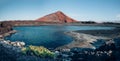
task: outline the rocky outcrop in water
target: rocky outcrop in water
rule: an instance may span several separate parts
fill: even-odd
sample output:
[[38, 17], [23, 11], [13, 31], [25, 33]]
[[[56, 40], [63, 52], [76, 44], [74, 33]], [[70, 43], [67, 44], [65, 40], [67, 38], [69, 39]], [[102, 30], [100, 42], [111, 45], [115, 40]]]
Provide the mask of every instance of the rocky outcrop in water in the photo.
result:
[[37, 20], [37, 21], [46, 22], [51, 22], [62, 23], [66, 23], [77, 22], [77, 21], [67, 16], [63, 13], [61, 11], [57, 11], [57, 12], [47, 15], [38, 19]]

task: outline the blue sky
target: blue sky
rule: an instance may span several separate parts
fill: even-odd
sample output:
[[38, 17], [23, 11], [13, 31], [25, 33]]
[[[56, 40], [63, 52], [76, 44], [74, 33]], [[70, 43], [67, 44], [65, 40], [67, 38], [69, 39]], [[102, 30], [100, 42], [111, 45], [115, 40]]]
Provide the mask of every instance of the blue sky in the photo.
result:
[[0, 21], [5, 20], [34, 20], [45, 15], [58, 11], [61, 11], [68, 15], [68, 16], [80, 21], [89, 20], [98, 21], [96, 22], [107, 21], [119, 21], [120, 19], [120, 0], [0, 0]]

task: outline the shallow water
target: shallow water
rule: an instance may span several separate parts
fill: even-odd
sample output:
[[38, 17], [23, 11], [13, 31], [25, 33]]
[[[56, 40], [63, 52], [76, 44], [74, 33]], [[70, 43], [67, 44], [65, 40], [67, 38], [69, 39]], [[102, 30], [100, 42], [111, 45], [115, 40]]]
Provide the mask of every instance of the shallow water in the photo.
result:
[[40, 45], [44, 46], [48, 48], [56, 48], [56, 47], [70, 43], [73, 39], [69, 36], [65, 35], [64, 32], [69, 31], [84, 30], [104, 30], [102, 29], [106, 30], [110, 30], [115, 28], [113, 27], [107, 27], [93, 26], [26, 26], [22, 27], [14, 27], [14, 30], [17, 30], [17, 33], [14, 34], [5, 38], [5, 39], [13, 41], [23, 41], [27, 44], [25, 45], [35, 45], [39, 46]]

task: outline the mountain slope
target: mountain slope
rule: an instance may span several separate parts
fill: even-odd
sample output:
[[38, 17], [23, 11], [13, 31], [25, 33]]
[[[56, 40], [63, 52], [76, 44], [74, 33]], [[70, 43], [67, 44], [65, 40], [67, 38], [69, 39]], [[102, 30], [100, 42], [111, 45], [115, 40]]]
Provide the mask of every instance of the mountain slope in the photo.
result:
[[47, 22], [51, 22], [64, 23], [77, 22], [77, 21], [69, 17], [60, 11], [57, 11], [57, 12], [47, 15], [37, 19], [36, 21]]

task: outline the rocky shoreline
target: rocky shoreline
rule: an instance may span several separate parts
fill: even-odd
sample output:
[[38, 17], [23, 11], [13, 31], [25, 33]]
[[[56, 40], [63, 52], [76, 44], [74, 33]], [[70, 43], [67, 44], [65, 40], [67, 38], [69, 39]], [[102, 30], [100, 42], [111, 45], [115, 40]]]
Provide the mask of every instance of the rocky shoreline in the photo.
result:
[[0, 38], [3, 39], [5, 38], [3, 37], [10, 36], [12, 34], [16, 33], [18, 31], [14, 30], [12, 30], [10, 31], [0, 35]]
[[[113, 39], [118, 38], [120, 37], [120, 31], [119, 33], [120, 29], [120, 28], [116, 28], [112, 30], [90, 30], [78, 31], [80, 30], [76, 31], [73, 31], [65, 32], [66, 35], [71, 36], [74, 40], [70, 43], [66, 45], [56, 48], [56, 50], [66, 49], [70, 49], [74, 47], [86, 48], [90, 48], [95, 49], [102, 45], [102, 43], [104, 43], [108, 41]], [[92, 45], [93, 44], [95, 43], [98, 43], [97, 47]]]
[[0, 57], [1, 59], [0, 60], [3, 61], [16, 61], [17, 58], [21, 56], [21, 49], [24, 47], [25, 43], [23, 42], [18, 41], [14, 42], [12, 42], [8, 40], [0, 39]]
[[[91, 58], [92, 61], [96, 61], [97, 58], [99, 61], [103, 61], [108, 60], [106, 61], [112, 60], [114, 61], [116, 58], [116, 60], [120, 60], [117, 56], [120, 55], [119, 51], [119, 46], [116, 47], [115, 43], [119, 43], [118, 42], [119, 41], [115, 42], [116, 41], [110, 39], [114, 39], [112, 38], [117, 37], [120, 34], [116, 34], [119, 33], [119, 29], [118, 32], [114, 34], [116, 35], [109, 36], [111, 37], [105, 37], [103, 36], [102, 38], [101, 34], [97, 35], [98, 36], [89, 33], [92, 31], [90, 31], [87, 33], [80, 33], [83, 31], [74, 31], [66, 32], [64, 33], [74, 38], [74, 41], [69, 44], [65, 45], [61, 47], [59, 47], [55, 50], [54, 51], [55, 55], [56, 54], [55, 58], [50, 60], [50, 59], [45, 58], [41, 58], [33, 55], [25, 55], [21, 54], [21, 50], [25, 45], [25, 43], [23, 42], [18, 41], [12, 42], [8, 40], [0, 39], [0, 52], [3, 52], [1, 53], [0, 54], [0, 58], [4, 59], [2, 60], [5, 61], [3, 60], [10, 61], [18, 61], [22, 59], [24, 59], [24, 61], [32, 60], [35, 61], [47, 61], [45, 60], [52, 61], [76, 61], [74, 60], [80, 61], [78, 60], [85, 61], [90, 61]], [[95, 48], [97, 47], [92, 44], [96, 42], [97, 42], [98, 39], [103, 39], [107, 41], [103, 44], [98, 46], [100, 47], [99, 48]], [[13, 30], [11, 31], [10, 31], [6, 33], [0, 35], [0, 38], [3, 38], [17, 32], [18, 31]], [[112, 31], [110, 31], [111, 32], [113, 32], [113, 34], [115, 33]], [[113, 36], [115, 37], [111, 38]], [[2, 56], [6, 55], [5, 56], [5, 57]], [[109, 32], [109, 31], [108, 31], [105, 32]], [[94, 32], [93, 30], [92, 32]], [[119, 45], [120, 45], [120, 44], [117, 44]], [[17, 59], [19, 60], [16, 60]]]
[[[69, 50], [67, 49], [60, 51], [55, 50], [54, 53], [55, 53], [55, 57], [51, 59], [45, 58], [41, 58], [37, 56], [32, 55], [34, 54], [30, 55], [23, 55], [21, 52], [21, 48], [23, 48], [24, 44], [24, 42], [12, 42], [8, 41], [10, 40], [6, 41], [2, 39], [1, 38], [0, 45], [0, 52], [2, 52], [2, 56], [5, 56], [3, 55], [6, 54], [5, 57], [2, 57], [2, 59], [0, 60], [6, 61], [4, 60], [9, 61], [22, 61], [20, 60], [28, 61], [32, 61], [30, 60], [35, 61], [80, 61], [78, 60], [83, 61], [89, 61], [93, 60], [91, 61], [96, 61], [97, 58], [99, 61], [104, 61], [108, 60], [106, 61], [113, 60], [111, 61], [118, 60], [119, 60], [119, 57], [115, 57], [120, 54], [119, 51], [120, 51], [118, 46], [117, 48], [115, 45], [115, 44], [114, 40], [107, 41], [105, 44], [106, 45], [99, 46], [101, 47], [96, 49], [86, 48], [75, 48], [77, 47], [73, 48], [69, 49]], [[29, 54], [31, 54], [30, 51]], [[117, 49], [119, 50], [116, 50]]]
[[71, 31], [70, 32], [66, 32], [64, 33], [72, 37], [74, 40], [70, 43], [66, 45], [56, 48], [57, 49], [70, 49], [75, 47], [84, 48], [89, 48], [96, 49], [96, 47], [95, 47], [90, 43], [93, 43], [97, 41], [99, 39], [101, 39], [108, 40], [112, 38], [98, 36], [94, 36], [89, 34], [79, 33]]
[[13, 47], [11, 46], [21, 48], [25, 46], [25, 43], [23, 42], [18, 41], [12, 42], [9, 40], [0, 39], [0, 43], [4, 45], [4, 46], [7, 45], [5, 46], [10, 46]]
[[89, 34], [95, 36], [100, 36], [104, 37], [113, 38], [120, 37], [120, 33], [119, 30], [120, 32], [120, 27], [115, 27], [114, 29], [108, 30], [86, 30], [82, 31], [82, 30], [75, 31], [75, 32], [80, 33]]
[[[0, 39], [0, 60], [3, 61], [55, 61], [55, 59], [53, 58], [44, 58], [43, 56], [43, 58], [36, 55], [31, 51], [28, 51], [25, 55], [24, 52], [22, 51], [25, 47], [26, 49], [25, 43], [23, 42], [18, 41], [12, 42], [9, 40]], [[39, 49], [39, 47], [38, 46], [34, 47]], [[35, 49], [34, 49], [35, 51], [37, 50]], [[45, 52], [47, 50], [46, 48]], [[40, 49], [40, 51], [41, 51], [41, 50]], [[44, 52], [44, 54], [45, 54], [45, 53]]]

